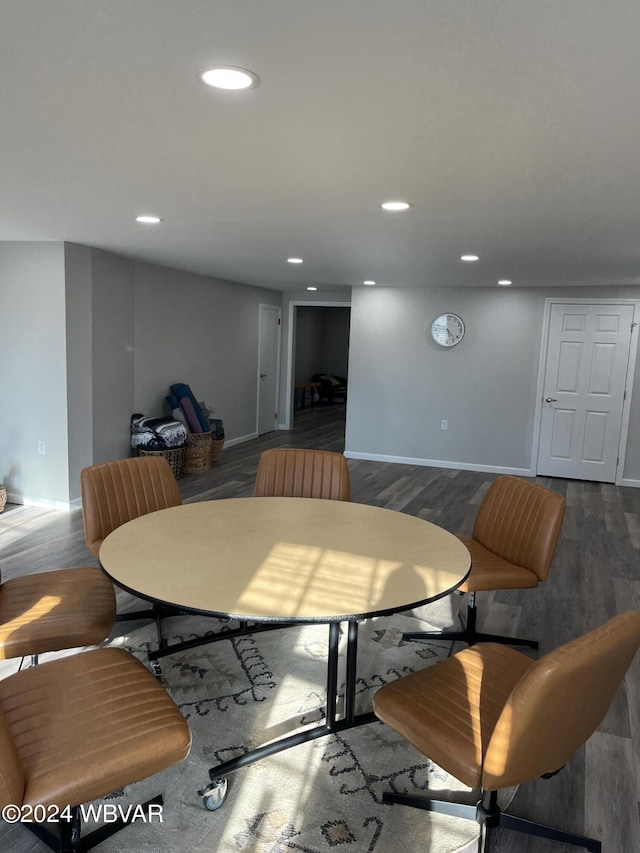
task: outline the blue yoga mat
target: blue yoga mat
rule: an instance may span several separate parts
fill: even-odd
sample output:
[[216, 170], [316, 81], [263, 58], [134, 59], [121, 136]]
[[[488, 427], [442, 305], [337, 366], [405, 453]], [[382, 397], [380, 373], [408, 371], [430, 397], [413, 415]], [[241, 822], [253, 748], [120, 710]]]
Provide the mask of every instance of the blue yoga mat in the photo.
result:
[[[211, 428], [201, 409], [199, 404], [188, 385], [184, 383], [177, 383], [171, 386], [171, 392], [181, 400], [181, 406], [185, 411], [185, 407], [182, 404], [183, 399], [187, 398], [191, 401], [196, 416], [201, 428], [198, 432], [210, 432]], [[186, 411], [185, 414], [189, 418]]]

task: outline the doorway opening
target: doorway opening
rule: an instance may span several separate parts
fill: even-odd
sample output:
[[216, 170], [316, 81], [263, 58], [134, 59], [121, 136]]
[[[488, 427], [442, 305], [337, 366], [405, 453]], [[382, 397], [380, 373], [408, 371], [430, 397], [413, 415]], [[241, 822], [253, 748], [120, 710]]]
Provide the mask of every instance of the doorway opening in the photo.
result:
[[334, 411], [333, 420], [339, 412], [343, 421], [346, 416], [350, 322], [350, 302], [290, 302], [289, 313], [287, 351], [288, 361], [285, 424], [285, 428], [292, 429], [312, 412], [316, 414], [330, 409]]

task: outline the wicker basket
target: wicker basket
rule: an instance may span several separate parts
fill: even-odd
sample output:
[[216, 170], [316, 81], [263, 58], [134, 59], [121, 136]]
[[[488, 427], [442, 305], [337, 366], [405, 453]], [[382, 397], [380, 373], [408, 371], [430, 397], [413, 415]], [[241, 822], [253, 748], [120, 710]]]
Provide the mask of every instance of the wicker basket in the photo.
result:
[[4, 485], [0, 484], [0, 514], [4, 510], [7, 500], [7, 491]]
[[211, 433], [190, 433], [187, 438], [184, 473], [202, 473], [209, 470], [211, 466]]
[[211, 452], [210, 465], [212, 466], [217, 460], [221, 453], [224, 446], [225, 439], [223, 438], [219, 440], [213, 439], [211, 441]]
[[160, 450], [148, 450], [141, 446], [138, 447], [138, 456], [161, 456], [168, 462], [175, 477], [178, 479], [184, 474], [185, 466], [186, 445], [176, 448], [172, 448]]

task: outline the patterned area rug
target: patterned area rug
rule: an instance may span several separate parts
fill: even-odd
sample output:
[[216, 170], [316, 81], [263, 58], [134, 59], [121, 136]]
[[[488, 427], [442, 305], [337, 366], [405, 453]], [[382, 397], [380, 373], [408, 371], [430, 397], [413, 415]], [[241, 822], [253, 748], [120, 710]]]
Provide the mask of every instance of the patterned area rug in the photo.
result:
[[[136, 823], [99, 847], [103, 851], [199, 851], [261, 853], [324, 853], [338, 849], [346, 853], [426, 853], [460, 853], [477, 849], [478, 826], [474, 823], [399, 806], [382, 805], [384, 790], [415, 793], [437, 791], [446, 797], [451, 790], [466, 792], [469, 803], [478, 798], [379, 721], [337, 735], [323, 737], [269, 757], [230, 775], [227, 799], [219, 811], [206, 811], [197, 792], [209, 782], [208, 768], [296, 728], [314, 725], [323, 717], [328, 626], [310, 625], [226, 640], [162, 659], [163, 683], [188, 719], [194, 738], [190, 757], [182, 764], [116, 794], [115, 802], [141, 802], [159, 792], [165, 796], [163, 826]], [[370, 709], [371, 694], [381, 685], [401, 675], [432, 664], [448, 653], [448, 644], [402, 643], [402, 630], [415, 630], [423, 624], [408, 616], [392, 616], [369, 621], [360, 626], [358, 662], [358, 711]], [[176, 617], [165, 621], [165, 634], [175, 642], [226, 627], [222, 622], [196, 617]], [[115, 641], [146, 662], [146, 650], [155, 647], [155, 628], [150, 625]]]

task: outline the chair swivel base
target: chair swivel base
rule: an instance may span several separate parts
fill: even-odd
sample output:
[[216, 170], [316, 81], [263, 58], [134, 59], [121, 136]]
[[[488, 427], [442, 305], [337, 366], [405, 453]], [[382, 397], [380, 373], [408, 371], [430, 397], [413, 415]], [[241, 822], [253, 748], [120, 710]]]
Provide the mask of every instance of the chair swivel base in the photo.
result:
[[457, 641], [466, 643], [468, 645], [473, 645], [480, 642], [491, 642], [517, 646], [524, 646], [536, 650], [540, 647], [537, 641], [489, 634], [480, 632], [463, 630], [455, 632], [425, 632], [403, 633], [402, 639], [406, 641]]
[[121, 817], [96, 829], [84, 837], [81, 837], [82, 814], [80, 805], [71, 809], [72, 816], [70, 820], [60, 819], [58, 824], [60, 831], [59, 838], [47, 829], [45, 824], [37, 823], [27, 823], [23, 824], [47, 846], [56, 853], [85, 853], [104, 841], [134, 821], [139, 815], [141, 809], [147, 809], [152, 805], [163, 805], [163, 795], [158, 795], [139, 806], [131, 807], [130, 817]]
[[475, 593], [472, 592], [467, 609], [467, 616], [466, 627], [459, 631], [408, 632], [402, 634], [402, 640], [411, 641], [415, 640], [422, 641], [440, 641], [463, 642], [470, 646], [480, 642], [491, 642], [517, 646], [525, 646], [535, 650], [539, 648], [538, 642], [534, 640], [496, 635], [480, 632], [476, 630], [477, 609], [475, 603]]
[[452, 801], [445, 801], [416, 796], [405, 795], [388, 792], [383, 793], [383, 804], [399, 804], [469, 820], [475, 820], [481, 827], [481, 840], [480, 853], [490, 853], [493, 831], [500, 827], [525, 834], [539, 837], [586, 849], [592, 853], [601, 853], [602, 847], [600, 841], [588, 837], [562, 831], [549, 826], [503, 813], [497, 804], [497, 791], [483, 792], [482, 800], [476, 805], [465, 804]]

